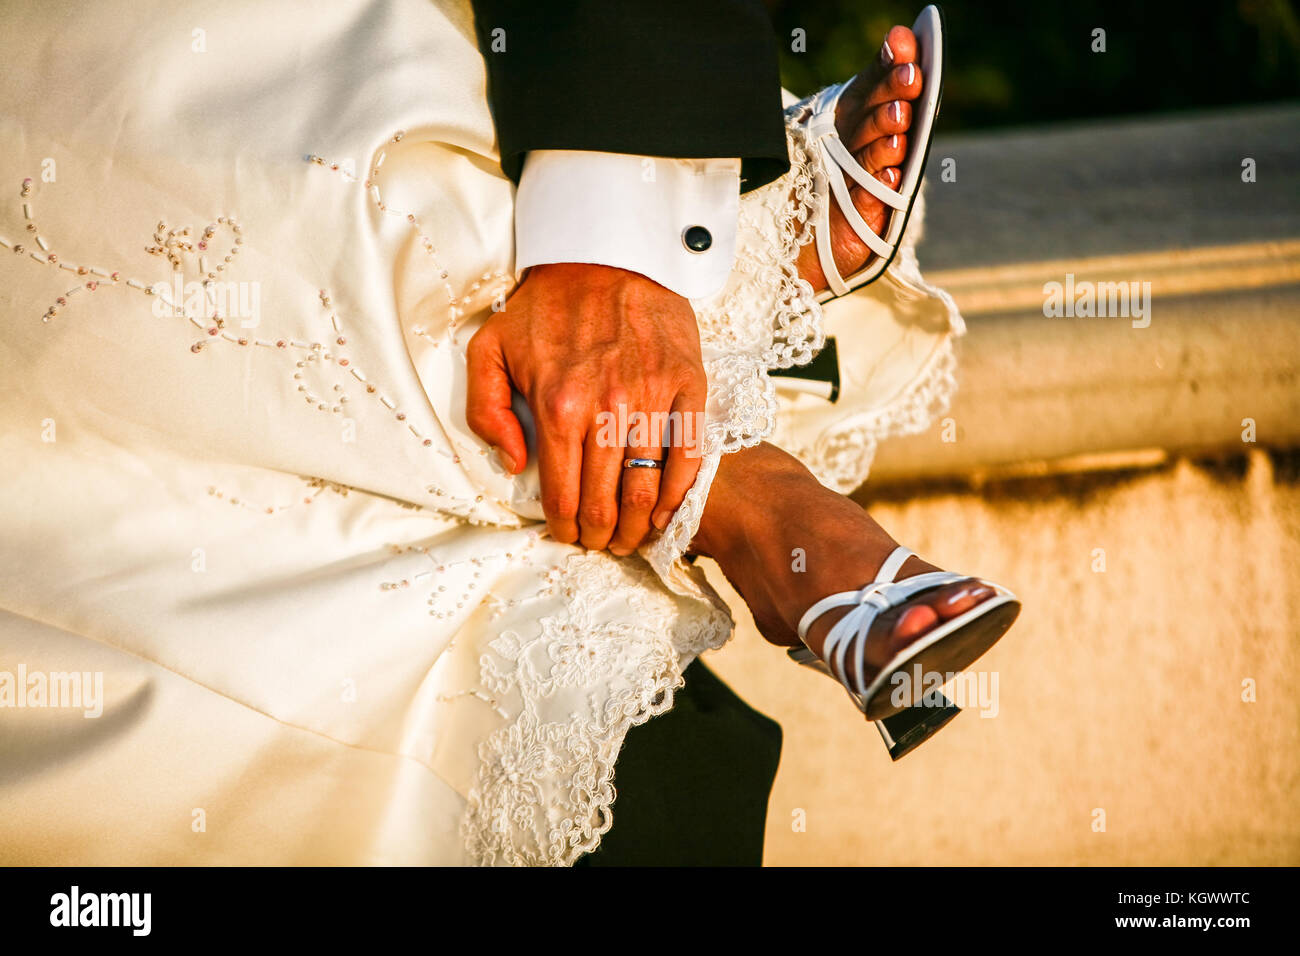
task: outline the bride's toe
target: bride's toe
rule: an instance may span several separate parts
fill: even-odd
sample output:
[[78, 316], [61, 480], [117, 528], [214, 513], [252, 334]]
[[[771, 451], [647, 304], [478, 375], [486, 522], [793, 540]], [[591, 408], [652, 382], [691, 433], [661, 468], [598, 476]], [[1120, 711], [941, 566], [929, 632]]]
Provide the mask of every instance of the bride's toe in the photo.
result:
[[941, 591], [933, 602], [934, 607], [941, 619], [946, 620], [968, 611], [994, 594], [994, 589], [976, 580], [972, 580], [953, 585]]
[[942, 620], [934, 608], [924, 603], [918, 603], [902, 611], [892, 630], [891, 639], [891, 655], [897, 653], [937, 624]]
[[919, 596], [899, 613], [890, 633], [890, 655], [899, 653], [940, 623], [965, 613], [995, 594], [993, 589], [974, 578], [943, 587], [932, 594]]

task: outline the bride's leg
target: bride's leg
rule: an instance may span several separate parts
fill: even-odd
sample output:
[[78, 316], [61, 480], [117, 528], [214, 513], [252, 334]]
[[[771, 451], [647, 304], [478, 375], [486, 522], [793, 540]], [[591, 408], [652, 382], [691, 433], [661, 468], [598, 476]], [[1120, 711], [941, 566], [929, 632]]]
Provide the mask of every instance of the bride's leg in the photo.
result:
[[[762, 444], [722, 457], [692, 550], [714, 559], [750, 607], [759, 630], [772, 644], [799, 644], [796, 631], [799, 619], [810, 606], [829, 594], [856, 589], [871, 581], [897, 543], [857, 503], [826, 488], [796, 459], [772, 445]], [[886, 614], [873, 626], [867, 649], [867, 663], [876, 669], [941, 621], [963, 613], [994, 594], [992, 589], [973, 580], [929, 591], [907, 603], [900, 611]], [[819, 653], [829, 628], [845, 611], [833, 611], [822, 616], [807, 635], [810, 648]], [[913, 555], [899, 570], [898, 579], [940, 569]]]

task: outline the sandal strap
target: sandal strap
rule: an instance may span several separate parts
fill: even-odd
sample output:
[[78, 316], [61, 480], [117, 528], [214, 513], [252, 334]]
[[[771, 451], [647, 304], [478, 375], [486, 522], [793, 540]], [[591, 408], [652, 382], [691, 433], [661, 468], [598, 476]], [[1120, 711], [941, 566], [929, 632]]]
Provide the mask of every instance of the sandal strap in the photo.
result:
[[874, 255], [884, 259], [892, 255], [894, 247], [874, 232], [856, 209], [842, 175], [827, 163], [825, 178], [818, 177], [818, 190], [821, 197], [821, 208], [816, 234], [816, 242], [819, 261], [830, 288], [838, 297], [851, 291], [836, 265], [830, 238], [829, 202], [826, 193], [827, 185], [849, 225]]
[[860, 603], [834, 624], [821, 652], [838, 680], [847, 687], [849, 683], [846, 657], [850, 648], [855, 649], [855, 693], [866, 695], [867, 684], [864, 678], [867, 637], [878, 615], [904, 604], [918, 593], [964, 579], [962, 575], [940, 571], [923, 573], [899, 582], [884, 582], [870, 585], [858, 592]]
[[879, 570], [873, 583], [892, 582], [907, 559], [914, 556], [914, 552], [903, 546], [897, 546], [886, 559]]
[[[835, 622], [826, 638], [821, 655], [830, 669], [832, 676], [853, 693], [864, 696], [868, 690], [864, 678], [867, 637], [873, 623], [880, 614], [900, 606], [920, 592], [966, 579], [963, 575], [945, 571], [927, 572], [898, 581], [893, 579], [913, 552], [899, 545], [888, 557], [879, 570], [875, 580], [858, 590], [831, 595], [815, 603], [799, 621], [798, 638], [805, 640], [809, 629], [822, 614], [834, 608], [854, 605], [850, 611]], [[851, 648], [855, 650], [854, 686], [850, 685], [845, 660]]]
[[865, 591], [874, 585], [892, 581], [907, 559], [914, 553], [904, 546], [898, 546], [887, 557], [879, 569], [873, 582], [860, 590], [843, 592], [831, 595], [816, 602], [802, 617], [798, 626], [798, 635], [800, 640], [804, 640], [811, 625], [828, 610], [850, 604], [857, 603]]
[[819, 144], [836, 165], [882, 203], [896, 210], [906, 209], [907, 198], [881, 181], [862, 167], [847, 149], [836, 132], [821, 139]]
[[886, 259], [892, 256], [895, 246], [878, 235], [861, 216], [854, 204], [843, 173], [881, 202], [895, 211], [906, 210], [909, 198], [886, 185], [860, 165], [842, 142], [835, 125], [835, 112], [840, 97], [853, 80], [825, 88], [810, 99], [808, 106], [807, 135], [820, 154], [823, 175], [818, 176], [815, 189], [820, 201], [820, 213], [816, 231], [815, 244], [820, 264], [830, 290], [837, 296], [848, 294], [851, 290], [836, 266], [829, 233], [829, 200], [832, 195], [850, 227], [875, 256]]

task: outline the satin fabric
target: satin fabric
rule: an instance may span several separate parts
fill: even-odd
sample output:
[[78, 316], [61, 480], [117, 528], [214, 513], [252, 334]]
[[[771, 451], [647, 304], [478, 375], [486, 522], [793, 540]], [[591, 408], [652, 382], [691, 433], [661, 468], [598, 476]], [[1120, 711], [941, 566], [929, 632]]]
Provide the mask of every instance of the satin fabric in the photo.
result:
[[464, 424], [464, 342], [512, 286], [512, 185], [500, 174], [468, 4], [365, 0], [286, 3], [18, 3], [5, 5], [0, 43], [0, 241], [0, 683], [5, 674], [100, 674], [103, 712], [36, 702], [29, 687], [13, 688], [30, 706], [0, 705], [0, 860], [21, 864], [328, 863], [565, 864], [597, 846], [612, 821], [614, 762], [627, 729], [668, 709], [687, 663], [729, 636], [730, 616], [696, 571], [676, 562], [589, 555], [541, 534], [535, 467], [517, 480], [505, 474]]

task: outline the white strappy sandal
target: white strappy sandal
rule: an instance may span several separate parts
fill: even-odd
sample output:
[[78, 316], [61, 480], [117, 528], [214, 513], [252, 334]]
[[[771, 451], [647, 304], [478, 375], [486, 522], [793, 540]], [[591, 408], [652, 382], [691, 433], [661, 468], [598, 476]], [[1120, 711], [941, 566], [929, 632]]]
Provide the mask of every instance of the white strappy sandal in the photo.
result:
[[[877, 725], [894, 760], [917, 745], [953, 717], [958, 711], [944, 698], [938, 707], [921, 700], [925, 689], [912, 680], [918, 668], [921, 675], [954, 673], [968, 667], [1004, 635], [1018, 616], [1022, 604], [1012, 592], [994, 583], [946, 571], [924, 573], [895, 582], [894, 577], [913, 552], [901, 545], [889, 555], [873, 581], [858, 591], [841, 592], [818, 601], [804, 615], [798, 625], [798, 637], [804, 642], [813, 623], [830, 609], [854, 606], [831, 627], [819, 658], [807, 645], [788, 650], [790, 658], [831, 677], [843, 686], [859, 710]], [[934, 627], [887, 662], [870, 682], [863, 681], [867, 640], [872, 624], [883, 613], [901, 607], [928, 590], [965, 581], [976, 581], [993, 589], [994, 594], [969, 610]], [[902, 701], [894, 691], [912, 681], [911, 692]], [[899, 674], [907, 675], [905, 681], [894, 679]], [[850, 653], [854, 665], [850, 674]]]
[[[893, 261], [919, 190], [942, 97], [944, 45], [942, 13], [935, 4], [924, 8], [911, 28], [917, 41], [917, 64], [922, 73], [922, 95], [913, 103], [913, 122], [907, 134], [912, 145], [900, 170], [902, 178], [896, 191], [865, 170], [855, 159], [840, 139], [835, 124], [836, 107], [841, 95], [853, 81], [828, 87], [794, 107], [797, 124], [805, 127], [812, 145], [818, 150], [826, 176], [817, 176], [816, 190], [821, 202], [815, 233], [816, 251], [829, 288], [818, 295], [819, 302], [842, 296], [878, 278]], [[829, 199], [832, 194], [846, 220], [874, 255], [865, 267], [846, 279], [841, 276], [835, 263], [830, 236]], [[883, 236], [874, 233], [856, 209], [841, 171], [893, 210]]]

